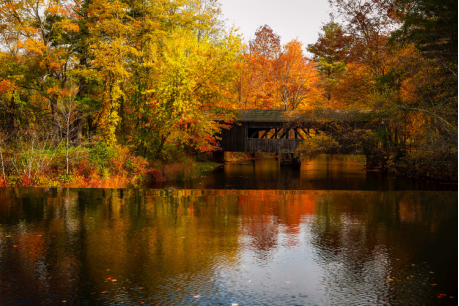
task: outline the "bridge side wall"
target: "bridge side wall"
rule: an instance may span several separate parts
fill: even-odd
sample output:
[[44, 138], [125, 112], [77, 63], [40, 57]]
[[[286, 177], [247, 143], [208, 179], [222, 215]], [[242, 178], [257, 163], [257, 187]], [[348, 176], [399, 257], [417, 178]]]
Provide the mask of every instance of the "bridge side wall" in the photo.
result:
[[236, 152], [246, 152], [247, 142], [247, 123], [242, 123], [238, 124], [235, 124], [230, 130], [224, 129], [219, 136], [221, 137], [220, 144], [223, 151]]
[[[243, 122], [235, 123], [232, 128], [223, 130], [219, 136], [221, 139], [220, 141], [221, 151], [236, 152], [249, 152], [256, 153], [260, 152], [275, 153], [294, 153], [302, 141], [301, 139], [292, 139], [278, 138], [274, 139], [260, 138], [248, 138], [248, 133], [249, 129], [274, 129], [291, 127], [313, 128], [315, 131], [319, 125], [319, 129], [327, 133], [327, 126], [319, 123], [310, 121], [311, 122], [295, 122], [291, 123], [275, 122]], [[355, 128], [361, 128], [366, 126], [369, 122], [352, 122], [350, 121], [347, 123]], [[345, 152], [331, 152], [334, 153], [347, 153]]]
[[302, 141], [303, 140], [297, 139], [273, 139], [262, 138], [258, 139], [247, 139], [247, 152], [253, 152], [257, 153], [257, 152], [280, 153], [294, 153], [297, 148]]
[[248, 128], [281, 128], [285, 126], [285, 123], [242, 122], [234, 125], [230, 130], [223, 130], [219, 136], [221, 137], [220, 144], [222, 151], [235, 152], [247, 152], [256, 153], [260, 152], [275, 153], [293, 153], [300, 144], [302, 140], [298, 139], [282, 139], [252, 138], [248, 138]]

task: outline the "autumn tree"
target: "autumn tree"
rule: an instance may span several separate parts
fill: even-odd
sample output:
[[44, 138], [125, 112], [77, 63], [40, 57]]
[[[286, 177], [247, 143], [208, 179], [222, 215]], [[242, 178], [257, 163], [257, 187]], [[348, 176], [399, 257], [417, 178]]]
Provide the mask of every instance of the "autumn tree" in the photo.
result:
[[[346, 72], [335, 90], [346, 105], [359, 108], [363, 106], [378, 110], [385, 123], [384, 128], [379, 128], [374, 138], [387, 148], [386, 159], [394, 159], [394, 164], [409, 168], [416, 164], [429, 165], [441, 172], [449, 167], [457, 168], [457, 4], [449, 1], [438, 1], [418, 0], [414, 1], [350, 0], [330, 0], [335, 15], [343, 24], [343, 29], [352, 37]], [[408, 154], [406, 150], [408, 145], [417, 147], [415, 151]], [[389, 157], [392, 149], [398, 152], [394, 158]]]
[[125, 26], [131, 26], [122, 46], [126, 46], [124, 54], [126, 60], [119, 61], [125, 66], [119, 66], [121, 70], [126, 72], [122, 93], [116, 109], [119, 113], [119, 134], [123, 135], [135, 151], [145, 156], [167, 160], [171, 155], [167, 152], [200, 151], [208, 151], [216, 148], [215, 134], [222, 126], [221, 122], [214, 120], [219, 118], [223, 121], [233, 120], [228, 113], [237, 97], [233, 91], [236, 74], [236, 67], [241, 47], [239, 36], [222, 31], [218, 20], [220, 11], [211, 9], [217, 3], [209, 2], [167, 2], [145, 8], [140, 1], [133, 4], [136, 14], [123, 19]]
[[252, 54], [256, 54], [263, 55], [265, 60], [274, 60], [278, 55], [281, 50], [280, 36], [273, 31], [267, 24], [258, 28], [255, 33], [255, 38], [249, 42], [249, 49]]
[[328, 102], [327, 104], [336, 108], [337, 106], [342, 107], [341, 103], [336, 99], [334, 90], [346, 70], [346, 64], [348, 61], [349, 51], [351, 47], [351, 38], [347, 35], [345, 33], [341, 25], [332, 21], [323, 26], [316, 44], [308, 44], [307, 51], [313, 55], [313, 59], [317, 64], [316, 69], [320, 72], [321, 80], [321, 85], [324, 95]]
[[[75, 60], [71, 53], [72, 46], [66, 42], [62, 31], [78, 31], [67, 22], [67, 17], [72, 14], [72, 8], [64, 3], [46, 0], [16, 1], [2, 0], [0, 4], [0, 17], [1, 23], [0, 34], [2, 43], [8, 47], [10, 56], [26, 68], [24, 72], [24, 77], [16, 81], [17, 88], [32, 90], [48, 101], [53, 123], [57, 123], [57, 102], [59, 98], [67, 94], [65, 87], [68, 80], [68, 72], [74, 66]], [[57, 134], [56, 125], [53, 124], [54, 134]]]
[[274, 67], [273, 65], [281, 50], [280, 37], [267, 24], [258, 28], [255, 33], [255, 37], [250, 41], [247, 49], [244, 55], [244, 63], [245, 61], [244, 71], [239, 82], [240, 99], [246, 109], [260, 109], [276, 107], [274, 92], [273, 76], [272, 74]]
[[314, 63], [310, 62], [303, 54], [302, 49], [302, 43], [295, 39], [285, 45], [279, 55], [274, 61], [273, 81], [275, 82], [275, 91], [278, 102], [284, 110], [294, 110], [298, 108], [307, 109], [317, 106], [321, 95], [318, 87], [319, 79]]
[[[418, 0], [412, 2], [402, 1], [396, 3], [397, 12], [403, 22], [403, 26], [392, 34], [393, 43], [415, 46], [417, 57], [422, 57], [422, 64], [418, 65], [422, 69], [416, 69], [416, 74], [411, 74], [409, 78], [405, 80], [403, 84], [410, 84], [412, 96], [410, 105], [399, 105], [406, 110], [417, 112], [432, 118], [431, 122], [435, 124], [435, 129], [440, 130], [442, 135], [449, 135], [449, 142], [457, 147], [457, 88], [457, 58], [458, 52], [457, 33], [457, 1], [444, 0], [440, 1]], [[403, 86], [403, 95], [407, 98], [407, 86]]]
[[200, 151], [211, 151], [216, 145], [214, 135], [222, 126], [216, 119], [224, 121], [233, 120], [228, 115], [228, 109], [231, 109], [235, 97], [232, 91], [236, 75], [234, 66], [241, 45], [239, 39], [230, 33], [217, 45], [207, 40], [199, 39], [192, 33], [183, 30], [172, 33], [169, 39], [165, 40], [160, 56], [155, 64], [147, 62], [143, 64], [143, 80], [146, 89], [142, 95], [142, 100], [133, 105], [132, 119], [137, 117], [135, 130], [132, 141], [140, 148], [158, 157], [164, 156], [168, 147], [183, 148], [190, 147]]
[[435, 1], [431, 0], [421, 0], [411, 1], [403, 0], [395, 2], [396, 12], [403, 23], [401, 28], [393, 32], [393, 38], [397, 40], [401, 40], [414, 43], [419, 50], [423, 52], [424, 56], [436, 59], [440, 61], [444, 67], [454, 73], [457, 69], [458, 27], [458, 1], [444, 0]]
[[353, 61], [363, 65], [376, 77], [384, 75], [386, 68], [387, 53], [385, 51], [386, 45], [391, 32], [400, 24], [391, 1], [379, 0], [329, 0], [333, 13], [334, 19], [341, 20], [344, 29], [348, 36], [352, 38], [351, 43], [350, 56]]
[[307, 105], [311, 106], [318, 99], [317, 74], [314, 69], [314, 64], [308, 61], [301, 50], [302, 45], [298, 40], [294, 40], [283, 46], [280, 43], [280, 38], [269, 26], [265, 25], [258, 28], [253, 39], [249, 43], [248, 49], [244, 56], [244, 61], [243, 72], [241, 78], [238, 82], [239, 99], [245, 108], [278, 109], [295, 109], [300, 106], [305, 107]]

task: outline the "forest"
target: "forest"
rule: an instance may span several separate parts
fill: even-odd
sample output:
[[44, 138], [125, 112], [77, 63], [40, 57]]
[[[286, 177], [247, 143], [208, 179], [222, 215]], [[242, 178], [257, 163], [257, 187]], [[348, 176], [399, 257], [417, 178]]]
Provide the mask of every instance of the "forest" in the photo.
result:
[[375, 131], [363, 130], [344, 133], [345, 128], [336, 125], [337, 133], [310, 138], [304, 142], [302, 153], [310, 157], [322, 153], [341, 142], [338, 138], [343, 137], [357, 145], [370, 145], [380, 160], [379, 170], [457, 182], [458, 100], [457, 65], [457, 0], [330, 0], [331, 18], [319, 29], [309, 29], [320, 33], [317, 41], [304, 43], [296, 39], [281, 45], [281, 37], [267, 25], [261, 25], [248, 42], [236, 29], [227, 27], [220, 3], [214, 0], [0, 0], [0, 186], [87, 187], [121, 187], [146, 180], [183, 179], [195, 176], [215, 166], [207, 161], [210, 153], [218, 149], [219, 132], [237, 119], [239, 109], [275, 109], [302, 112], [314, 110], [373, 110], [386, 126]]

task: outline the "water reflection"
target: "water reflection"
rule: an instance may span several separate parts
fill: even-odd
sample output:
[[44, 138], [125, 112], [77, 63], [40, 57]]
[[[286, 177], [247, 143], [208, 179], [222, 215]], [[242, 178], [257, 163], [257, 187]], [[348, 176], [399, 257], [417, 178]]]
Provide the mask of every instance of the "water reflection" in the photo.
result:
[[379, 190], [383, 191], [402, 190], [448, 190], [457, 191], [457, 184], [447, 184], [428, 180], [414, 179], [377, 172], [368, 172], [364, 170], [365, 162], [365, 156], [339, 155], [322, 155], [312, 160], [302, 164], [300, 169], [289, 167], [281, 167], [276, 158], [235, 162], [226, 164], [217, 170], [208, 174], [203, 178], [180, 182], [158, 182], [145, 186], [149, 188], [219, 189], [256, 189], [279, 190]]
[[123, 304], [127, 303], [201, 305], [238, 303], [242, 305], [278, 304], [297, 305], [377, 304], [383, 302], [400, 305], [456, 304], [457, 286], [457, 192], [272, 191], [210, 190], [116, 190], [0, 189], [0, 305], [34, 304], [56, 304]]

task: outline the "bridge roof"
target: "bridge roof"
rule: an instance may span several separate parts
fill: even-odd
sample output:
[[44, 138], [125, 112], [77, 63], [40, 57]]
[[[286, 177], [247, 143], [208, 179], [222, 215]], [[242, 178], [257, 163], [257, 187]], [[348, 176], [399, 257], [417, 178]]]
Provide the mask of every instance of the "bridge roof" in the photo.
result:
[[288, 122], [308, 122], [321, 120], [342, 121], [370, 121], [374, 111], [368, 110], [317, 110], [300, 112], [296, 111], [274, 110], [241, 110], [238, 112], [242, 115], [236, 120], [239, 122], [277, 122], [281, 123]]

